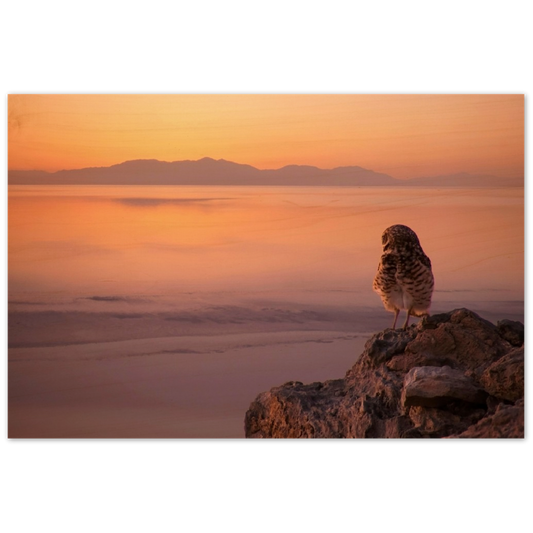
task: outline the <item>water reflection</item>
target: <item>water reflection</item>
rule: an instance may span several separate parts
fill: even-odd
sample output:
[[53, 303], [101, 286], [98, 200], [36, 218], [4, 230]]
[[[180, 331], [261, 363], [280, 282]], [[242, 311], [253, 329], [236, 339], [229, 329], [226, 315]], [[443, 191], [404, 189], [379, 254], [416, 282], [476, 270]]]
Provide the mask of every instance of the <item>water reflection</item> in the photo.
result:
[[436, 280], [435, 303], [458, 291], [470, 291], [470, 299], [522, 300], [523, 296], [523, 191], [519, 189], [436, 190], [375, 188], [161, 187], [108, 187], [104, 186], [32, 187], [9, 188], [9, 288], [11, 301], [41, 300], [50, 294], [72, 299], [98, 296], [103, 298], [150, 297], [172, 298], [172, 294], [234, 292], [242, 295], [258, 292], [282, 295], [290, 291], [297, 300], [313, 292], [324, 303], [336, 304], [342, 293], [357, 292], [357, 304], [380, 306], [370, 287], [379, 256], [381, 231], [395, 222], [409, 225], [416, 231], [433, 263]]

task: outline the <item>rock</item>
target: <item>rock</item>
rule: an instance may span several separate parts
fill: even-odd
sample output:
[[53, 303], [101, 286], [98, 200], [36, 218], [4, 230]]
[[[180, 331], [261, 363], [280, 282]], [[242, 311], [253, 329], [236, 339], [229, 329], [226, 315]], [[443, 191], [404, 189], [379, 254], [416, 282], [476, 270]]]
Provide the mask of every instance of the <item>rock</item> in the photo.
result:
[[365, 352], [368, 357], [368, 364], [371, 366], [377, 366], [389, 360], [395, 355], [404, 352], [406, 346], [413, 340], [414, 334], [413, 329], [403, 330], [397, 330], [387, 329], [375, 335], [365, 344]]
[[[447, 365], [453, 368], [459, 368], [464, 371], [469, 370], [478, 377], [491, 364], [509, 351], [510, 347], [508, 342], [503, 338], [495, 326], [467, 309], [458, 309], [446, 315], [437, 315], [443, 319], [439, 322], [435, 322], [435, 317], [431, 320], [423, 319], [419, 325], [418, 333], [412, 342], [408, 344], [405, 351], [402, 355], [404, 360], [413, 362], [413, 366], [442, 366]], [[417, 364], [421, 358], [427, 361], [424, 365]], [[430, 327], [425, 326], [429, 321]], [[404, 368], [409, 369], [408, 363]]]
[[522, 346], [524, 342], [524, 325], [519, 322], [505, 319], [498, 322], [497, 327], [499, 332], [502, 337], [514, 346]]
[[481, 382], [486, 391], [495, 397], [514, 402], [524, 397], [524, 346], [511, 351], [488, 367], [481, 377]]
[[440, 367], [430, 366], [412, 368], [405, 376], [402, 394], [402, 403], [404, 407], [412, 406], [435, 407], [442, 406], [456, 400], [477, 404], [484, 404], [488, 394], [480, 388], [476, 386], [472, 380], [459, 370], [454, 370], [447, 366]]
[[[459, 309], [425, 318], [405, 331], [387, 329], [374, 335], [366, 344], [364, 351], [343, 379], [305, 385], [300, 382], [290, 382], [260, 394], [250, 406], [245, 417], [245, 435], [250, 438], [363, 438], [524, 437], [523, 381], [523, 349], [514, 348], [515, 336], [509, 336], [509, 327], [497, 327], [467, 309]], [[511, 331], [519, 331], [519, 326], [513, 324]]]
[[468, 438], [524, 438], [524, 404], [522, 400], [515, 405], [510, 405], [500, 404], [499, 409], [492, 415], [484, 418], [458, 435], [451, 435], [451, 437]]
[[[271, 434], [279, 438], [309, 438], [324, 434], [333, 438], [342, 436], [344, 429], [337, 420], [338, 407], [343, 397], [343, 380], [334, 380], [329, 382], [304, 385], [299, 382], [291, 382], [259, 395], [246, 414], [246, 437], [253, 437]], [[286, 423], [285, 412], [290, 412], [294, 422], [290, 424]]]

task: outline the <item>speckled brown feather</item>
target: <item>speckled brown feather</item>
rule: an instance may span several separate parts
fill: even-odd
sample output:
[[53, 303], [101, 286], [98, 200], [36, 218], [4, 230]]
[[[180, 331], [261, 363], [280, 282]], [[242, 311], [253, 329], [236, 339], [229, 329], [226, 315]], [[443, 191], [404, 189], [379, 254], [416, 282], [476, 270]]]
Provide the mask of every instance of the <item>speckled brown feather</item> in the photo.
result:
[[430, 259], [426, 256], [414, 231], [403, 225], [394, 225], [385, 230], [382, 237], [383, 252], [373, 284], [374, 291], [379, 294], [386, 309], [395, 313], [393, 328], [396, 324], [396, 320], [400, 309], [406, 309], [408, 314], [403, 328], [408, 326], [409, 316], [420, 316], [428, 313], [434, 286], [434, 278], [432, 272]]

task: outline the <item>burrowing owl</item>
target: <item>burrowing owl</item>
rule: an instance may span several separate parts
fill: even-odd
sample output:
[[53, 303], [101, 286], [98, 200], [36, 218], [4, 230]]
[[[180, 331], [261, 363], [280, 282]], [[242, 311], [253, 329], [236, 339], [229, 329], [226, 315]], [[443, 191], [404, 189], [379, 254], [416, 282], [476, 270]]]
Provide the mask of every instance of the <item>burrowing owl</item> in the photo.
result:
[[385, 230], [382, 235], [383, 252], [373, 284], [373, 290], [379, 294], [386, 310], [394, 312], [393, 330], [395, 327], [400, 309], [407, 309], [407, 315], [403, 328], [407, 328], [410, 316], [421, 316], [427, 314], [430, 306], [434, 283], [430, 260], [423, 251], [416, 233], [408, 227], [403, 225], [393, 225]]

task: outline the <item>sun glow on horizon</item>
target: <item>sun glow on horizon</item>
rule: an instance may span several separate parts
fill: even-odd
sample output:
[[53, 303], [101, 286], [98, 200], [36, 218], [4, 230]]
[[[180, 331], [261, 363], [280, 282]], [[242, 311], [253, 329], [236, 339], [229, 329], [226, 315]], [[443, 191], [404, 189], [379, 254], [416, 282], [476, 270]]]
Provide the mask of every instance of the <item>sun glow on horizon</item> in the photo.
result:
[[204, 158], [223, 159], [264, 169], [296, 164], [330, 168], [355, 165], [400, 178], [418, 177], [463, 172], [520, 178], [524, 172], [524, 95], [267, 95], [10, 95], [8, 99], [8, 158], [10, 170], [55, 170], [109, 166], [136, 159], [157, 159], [163, 161], [196, 160]]

